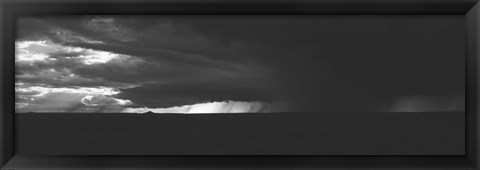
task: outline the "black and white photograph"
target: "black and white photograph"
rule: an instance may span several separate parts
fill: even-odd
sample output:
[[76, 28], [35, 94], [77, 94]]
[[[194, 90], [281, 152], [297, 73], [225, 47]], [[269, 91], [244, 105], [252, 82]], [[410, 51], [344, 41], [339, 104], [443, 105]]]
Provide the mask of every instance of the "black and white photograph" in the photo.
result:
[[18, 17], [16, 21], [15, 54], [15, 108], [18, 132], [18, 152], [24, 154], [48, 153], [55, 155], [89, 154], [110, 155], [118, 154], [177, 155], [437, 155], [445, 154], [465, 155], [465, 46], [463, 18], [455, 15], [429, 15], [411, 16], [389, 15], [34, 15]]
[[207, 113], [269, 113], [308, 112], [318, 114], [337, 112], [455, 112], [461, 114], [465, 110], [464, 77], [464, 42], [460, 35], [464, 34], [463, 28], [455, 25], [459, 20], [429, 16], [414, 18], [381, 16], [377, 17], [313, 16], [119, 16], [54, 16], [22, 17], [18, 19], [18, 31], [15, 44], [16, 84], [16, 113], [60, 112], [65, 113], [180, 113], [184, 114]]
[[266, 169], [300, 170], [305, 169], [375, 169], [472, 170], [480, 168], [480, 101], [480, 0], [354, 0], [236, 0], [230, 1], [160, 0], [0, 0], [0, 169], [136, 169]]

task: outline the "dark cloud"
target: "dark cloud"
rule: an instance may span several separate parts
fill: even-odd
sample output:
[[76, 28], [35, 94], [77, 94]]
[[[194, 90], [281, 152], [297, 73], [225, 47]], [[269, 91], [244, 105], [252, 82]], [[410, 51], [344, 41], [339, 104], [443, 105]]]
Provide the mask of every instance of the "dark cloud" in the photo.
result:
[[[25, 58], [32, 52], [46, 55], [48, 59], [37, 56], [38, 60], [17, 62], [17, 81], [34, 86], [65, 87], [112, 87], [120, 89], [121, 93], [114, 97], [131, 100], [135, 107], [145, 107], [160, 108], [214, 101], [236, 100], [243, 101], [291, 101], [297, 111], [371, 110], [396, 107], [408, 99], [429, 105], [440, 105], [451, 102], [443, 96], [461, 96], [464, 92], [464, 40], [463, 19], [459, 16], [294, 16], [69, 16], [60, 17], [43, 16], [39, 17], [19, 17], [17, 42], [30, 41], [48, 41], [52, 47], [29, 46]], [[419, 99], [407, 96], [427, 96]], [[69, 110], [81, 109], [80, 105]]]
[[268, 102], [277, 101], [283, 99], [279, 91], [271, 87], [275, 85], [268, 81], [256, 78], [240, 79], [234, 77], [232, 78], [222, 78], [191, 81], [187, 81], [171, 83], [161, 83], [149, 84], [139, 87], [124, 90], [116, 97], [129, 99], [136, 104], [149, 107], [170, 107], [182, 105], [189, 105], [198, 103], [202, 103], [214, 101], [226, 101], [230, 100], [235, 101], [263, 101]]

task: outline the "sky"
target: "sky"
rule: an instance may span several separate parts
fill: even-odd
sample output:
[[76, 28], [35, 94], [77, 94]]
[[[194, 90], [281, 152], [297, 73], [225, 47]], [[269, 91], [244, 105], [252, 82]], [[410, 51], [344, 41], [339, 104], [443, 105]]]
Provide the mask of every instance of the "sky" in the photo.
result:
[[391, 112], [458, 111], [464, 111], [465, 52], [463, 20], [462, 16], [443, 16], [439, 15], [411, 16], [380, 15], [354, 16], [345, 15], [333, 16], [289, 16], [285, 15], [267, 16], [210, 16], [206, 15], [110, 16], [73, 16], [22, 16], [17, 19], [16, 52], [16, 112], [72, 112], [144, 113], [150, 111], [156, 113], [232, 113], [255, 112], [338, 112], [347, 111], [370, 112], [376, 111]]

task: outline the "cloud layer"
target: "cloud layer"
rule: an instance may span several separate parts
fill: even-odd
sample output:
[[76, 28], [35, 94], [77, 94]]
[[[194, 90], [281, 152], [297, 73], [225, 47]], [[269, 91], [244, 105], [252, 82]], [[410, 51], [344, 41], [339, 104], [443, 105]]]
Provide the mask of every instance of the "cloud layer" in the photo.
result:
[[[263, 92], [269, 82], [267, 75], [270, 70], [252, 61], [229, 57], [226, 52], [224, 59], [195, 50], [206, 48], [222, 53], [228, 49], [243, 48], [241, 43], [231, 44], [221, 44], [195, 31], [187, 25], [179, 24], [174, 24], [169, 21], [163, 21], [150, 24], [142, 31], [140, 27], [129, 28], [131, 19], [92, 16], [83, 18], [68, 18], [56, 17], [34, 18], [25, 17], [19, 19], [19, 33], [16, 45], [17, 112], [44, 112], [67, 111], [80, 112], [91, 111], [114, 112], [125, 110], [136, 110], [126, 106], [139, 107], [162, 107], [166, 108], [183, 105], [191, 105], [204, 102], [234, 100], [247, 101], [269, 99], [267, 92]], [[66, 103], [55, 98], [67, 98], [75, 100]]]
[[202, 103], [190, 105], [172, 107], [168, 108], [127, 108], [122, 112], [135, 113], [146, 113], [150, 112], [157, 113], [182, 113], [186, 114], [217, 113], [248, 113], [283, 112], [288, 111], [288, 103], [284, 102], [269, 103], [257, 102], [252, 102], [230, 101], [225, 101], [223, 102], [216, 102]]
[[[393, 16], [333, 16], [329, 17], [297, 16], [134, 16], [43, 16], [33, 17], [23, 16], [18, 19], [15, 62], [16, 66], [16, 112], [140, 112], [147, 111], [168, 112], [204, 112], [207, 107], [212, 112], [236, 112], [241, 111], [264, 112], [270, 111], [321, 112], [344, 111], [441, 111], [464, 110], [464, 43], [461, 17], [427, 16], [413, 19]], [[289, 109], [276, 104], [286, 101]]]

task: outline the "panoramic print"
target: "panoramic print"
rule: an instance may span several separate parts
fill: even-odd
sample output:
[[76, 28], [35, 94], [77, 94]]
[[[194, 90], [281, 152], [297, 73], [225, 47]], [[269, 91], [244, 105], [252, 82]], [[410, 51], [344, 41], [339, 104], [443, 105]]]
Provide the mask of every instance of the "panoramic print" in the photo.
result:
[[203, 113], [286, 113], [305, 112], [309, 113], [336, 112], [449, 112], [465, 110], [465, 68], [463, 28], [455, 25], [453, 19], [396, 18], [391, 16], [380, 16], [373, 18], [355, 19], [362, 16], [215, 16], [202, 15], [198, 16], [181, 15], [177, 16], [161, 15], [140, 16], [136, 15], [90, 16], [23, 16], [18, 18], [15, 47], [16, 113], [53, 113], [57, 112], [74, 113], [176, 113], [188, 114]]

